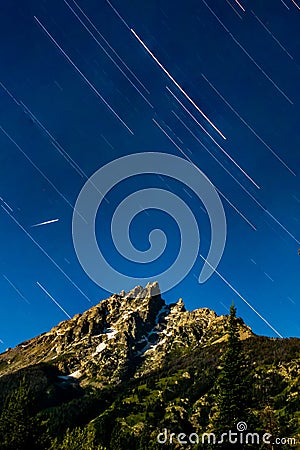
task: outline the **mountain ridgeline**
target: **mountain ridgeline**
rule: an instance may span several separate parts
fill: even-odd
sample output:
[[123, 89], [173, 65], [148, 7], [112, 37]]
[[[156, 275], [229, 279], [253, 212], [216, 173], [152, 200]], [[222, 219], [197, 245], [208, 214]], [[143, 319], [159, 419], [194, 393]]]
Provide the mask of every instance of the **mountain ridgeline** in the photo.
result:
[[299, 392], [300, 370], [300, 340], [295, 338], [285, 339], [269, 338], [255, 335], [242, 319], [236, 317], [233, 305], [229, 316], [219, 316], [207, 307], [186, 312], [182, 299], [168, 306], [161, 297], [158, 284], [154, 282], [143, 288], [139, 286], [127, 293], [114, 294], [83, 313], [61, 323], [48, 332], [24, 342], [0, 355], [0, 450], [15, 449], [83, 449], [150, 449], [167, 448], [271, 448], [274, 443], [260, 442], [229, 444], [210, 441], [202, 442], [203, 433], [221, 433], [230, 428], [236, 430], [237, 423], [242, 421], [254, 432], [284, 438], [279, 448], [297, 448], [300, 436], [300, 403]]

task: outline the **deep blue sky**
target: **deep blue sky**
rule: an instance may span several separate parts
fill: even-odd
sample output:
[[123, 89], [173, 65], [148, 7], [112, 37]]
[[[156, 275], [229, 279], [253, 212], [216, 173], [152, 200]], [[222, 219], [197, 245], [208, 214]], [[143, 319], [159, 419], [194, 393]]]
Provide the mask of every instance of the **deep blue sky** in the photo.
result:
[[[62, 0], [26, 1], [10, 0], [0, 6], [0, 58], [1, 64], [0, 125], [21, 148], [22, 152], [0, 130], [0, 195], [10, 207], [11, 218], [1, 207], [1, 231], [0, 290], [1, 294], [0, 351], [47, 330], [67, 317], [36, 284], [37, 280], [72, 317], [109, 295], [90, 280], [79, 264], [73, 247], [71, 230], [72, 208], [85, 181], [52, 145], [50, 138], [25, 111], [20, 102], [27, 106], [88, 177], [105, 164], [121, 156], [139, 152], [156, 151], [182, 156], [152, 120], [173, 131], [172, 137], [212, 182], [253, 225], [256, 231], [223, 199], [228, 228], [227, 244], [218, 271], [283, 337], [300, 336], [299, 316], [300, 228], [300, 153], [299, 112], [300, 12], [291, 0], [240, 1], [245, 11], [234, 1], [194, 1], [176, 2], [114, 0], [113, 6], [185, 90], [228, 138], [224, 141], [169, 80], [105, 0], [79, 0], [78, 4], [131, 71], [118, 60], [121, 68], [152, 105], [152, 109], [97, 44]], [[182, 296], [187, 308], [210, 307], [220, 314], [226, 313], [233, 299], [246, 323], [258, 334], [277, 336], [216, 273], [202, 286], [196, 281], [204, 261], [199, 258], [188, 276], [163, 297], [170, 303]], [[142, 187], [156, 186], [167, 189], [166, 184], [192, 208], [201, 230], [201, 253], [206, 256], [210, 239], [209, 221], [197, 198], [189, 196], [176, 181], [136, 177], [111, 191], [110, 206], [103, 210], [105, 227], [108, 231], [113, 208], [127, 195]], [[154, 275], [173, 261], [179, 246], [178, 228], [170, 217], [157, 211], [149, 211], [149, 215], [143, 213], [132, 223], [131, 234], [133, 243], [141, 250], [146, 250], [150, 229], [161, 227], [169, 238], [169, 246], [159, 262], [150, 266]], [[35, 15], [103, 97], [123, 119], [134, 134], [130, 134], [84, 81], [37, 23]], [[135, 267], [116, 255], [109, 237], [102, 242], [99, 235], [99, 244], [121, 271], [147, 276], [152, 274], [146, 266]], [[184, 105], [260, 187], [259, 191], [197, 125], [167, 90], [168, 85]], [[262, 209], [211, 156], [176, 118], [172, 109], [217, 159], [262, 204]], [[95, 31], [71, 1], [67, 0], [95, 36]], [[115, 61], [117, 57], [98, 34], [97, 39]], [[57, 218], [58, 222], [34, 228], [33, 224]], [[132, 73], [143, 83], [149, 94], [138, 83]], [[58, 265], [79, 289], [58, 269]]]

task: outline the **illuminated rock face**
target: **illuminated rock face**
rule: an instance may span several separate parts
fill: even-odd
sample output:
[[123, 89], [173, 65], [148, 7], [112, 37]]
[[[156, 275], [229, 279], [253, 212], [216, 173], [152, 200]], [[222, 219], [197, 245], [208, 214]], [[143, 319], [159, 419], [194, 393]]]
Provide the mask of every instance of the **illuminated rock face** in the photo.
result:
[[[213, 344], [226, 339], [226, 316], [217, 316], [215, 312], [204, 307], [193, 311], [186, 311], [182, 299], [168, 306], [161, 297], [158, 282], [148, 283], [145, 288], [138, 286], [126, 293], [114, 294], [83, 313], [75, 315], [72, 319], [62, 322], [48, 332], [20, 344], [16, 348], [8, 350], [0, 356], [0, 375], [10, 373], [27, 366], [46, 362], [59, 368], [65, 377], [74, 377], [84, 384], [94, 383], [98, 384], [117, 383], [128, 377], [139, 377], [160, 367], [166, 355], [178, 348], [193, 349], [200, 346]], [[250, 329], [240, 320], [240, 335], [243, 340], [253, 335]]]

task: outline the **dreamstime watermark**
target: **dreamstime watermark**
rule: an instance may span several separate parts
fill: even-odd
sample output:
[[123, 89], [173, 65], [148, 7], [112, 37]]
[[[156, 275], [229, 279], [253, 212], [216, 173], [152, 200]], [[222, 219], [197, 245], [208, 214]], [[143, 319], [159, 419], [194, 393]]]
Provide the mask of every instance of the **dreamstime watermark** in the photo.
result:
[[247, 422], [239, 422], [236, 426], [236, 430], [232, 431], [231, 428], [228, 432], [217, 435], [213, 432], [200, 434], [192, 433], [188, 435], [184, 433], [178, 433], [178, 434], [170, 432], [165, 428], [162, 432], [157, 435], [157, 442], [160, 444], [177, 444], [187, 445], [200, 443], [209, 445], [228, 444], [228, 443], [233, 445], [248, 444], [258, 445], [262, 444], [275, 445], [296, 445], [297, 443], [296, 438], [288, 438], [274, 437], [272, 434], [268, 433], [261, 434], [256, 432], [247, 432]]
[[[72, 224], [72, 232], [74, 247], [80, 264], [89, 277], [102, 288], [110, 292], [117, 292], [122, 290], [126, 282], [130, 282], [143, 285], [153, 280], [153, 276], [140, 278], [129, 276], [121, 272], [120, 268], [112, 267], [101, 252], [97, 242], [95, 227], [96, 216], [99, 208], [105, 197], [112, 188], [124, 180], [138, 175], [155, 174], [170, 177], [182, 183], [194, 192], [204, 205], [210, 221], [211, 231], [211, 244], [206, 258], [198, 279], [200, 283], [204, 283], [213, 273], [219, 263], [223, 253], [226, 241], [226, 219], [221, 200], [214, 186], [203, 172], [187, 160], [170, 154], [157, 152], [146, 152], [125, 156], [112, 161], [101, 168], [90, 177], [83, 187], [77, 199], [74, 210]], [[130, 225], [135, 216], [141, 212], [150, 208], [160, 210], [170, 215], [176, 222], [180, 231], [180, 246], [178, 254], [172, 265], [154, 277], [160, 284], [162, 292], [169, 290], [183, 280], [192, 268], [199, 254], [200, 244], [200, 236], [197, 220], [188, 205], [177, 195], [168, 190], [152, 187], [145, 189], [141, 189], [129, 195], [120, 202], [113, 215], [110, 225], [112, 241], [118, 253], [131, 262], [140, 263], [149, 263], [157, 260], [165, 250], [167, 241], [164, 231], [159, 228], [153, 229], [149, 234], [149, 249], [141, 251], [134, 247], [130, 239], [129, 231]]]

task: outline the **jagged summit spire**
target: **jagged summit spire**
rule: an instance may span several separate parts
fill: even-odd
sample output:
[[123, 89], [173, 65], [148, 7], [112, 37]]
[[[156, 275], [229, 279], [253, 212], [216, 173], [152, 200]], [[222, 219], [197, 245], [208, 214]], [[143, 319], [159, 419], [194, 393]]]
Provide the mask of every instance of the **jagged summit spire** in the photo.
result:
[[132, 298], [136, 299], [143, 298], [149, 298], [154, 297], [160, 295], [160, 289], [159, 285], [157, 281], [155, 281], [151, 283], [149, 282], [144, 289], [141, 285], [139, 285], [135, 287], [131, 290], [126, 293], [123, 289], [119, 295], [124, 298], [127, 299]]

